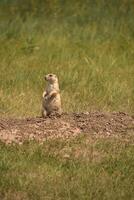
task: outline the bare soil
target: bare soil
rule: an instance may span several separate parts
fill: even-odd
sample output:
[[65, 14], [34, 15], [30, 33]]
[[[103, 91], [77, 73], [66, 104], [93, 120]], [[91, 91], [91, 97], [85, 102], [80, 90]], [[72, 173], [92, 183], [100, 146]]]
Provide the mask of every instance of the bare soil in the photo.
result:
[[25, 141], [34, 140], [39, 141], [37, 142], [42, 143], [46, 140], [56, 138], [60, 138], [67, 139], [81, 134], [92, 134], [98, 136], [104, 136], [109, 137], [115, 135], [125, 135], [128, 133], [134, 133], [134, 117], [122, 112], [107, 113], [97, 112], [89, 112], [91, 113], [85, 112], [87, 113], [71, 113], [69, 114], [65, 113], [61, 116], [53, 116], [45, 118], [38, 117], [34, 118], [18, 119], [8, 119], [0, 118], [0, 141], [1, 141], [7, 144], [15, 144], [13, 143], [21, 144]]

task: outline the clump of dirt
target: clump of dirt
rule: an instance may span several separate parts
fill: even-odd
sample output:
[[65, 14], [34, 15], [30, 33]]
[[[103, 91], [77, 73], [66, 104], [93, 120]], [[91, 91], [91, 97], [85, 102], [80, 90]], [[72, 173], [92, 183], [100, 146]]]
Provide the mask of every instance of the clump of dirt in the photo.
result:
[[45, 140], [57, 138], [61, 138], [65, 139], [69, 138], [74, 137], [80, 134], [87, 134], [104, 135], [109, 136], [117, 134], [122, 134], [122, 133], [126, 134], [129, 132], [134, 132], [134, 117], [122, 112], [107, 113], [95, 112], [89, 112], [91, 113], [85, 112], [87, 113], [73, 113], [69, 114], [65, 113], [60, 117], [52, 116], [44, 119], [40, 117], [33, 118], [19, 119], [0, 119], [0, 141], [5, 142], [3, 143], [10, 144], [14, 143], [21, 144], [27, 140], [35, 140], [39, 142], [39, 143], [43, 143]]

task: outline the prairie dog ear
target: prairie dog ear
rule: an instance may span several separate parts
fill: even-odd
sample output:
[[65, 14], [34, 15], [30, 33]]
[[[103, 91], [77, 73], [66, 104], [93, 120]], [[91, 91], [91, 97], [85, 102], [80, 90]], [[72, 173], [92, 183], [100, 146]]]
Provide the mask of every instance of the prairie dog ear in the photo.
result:
[[47, 93], [45, 92], [47, 91], [44, 91], [42, 97], [44, 98]]
[[46, 74], [44, 77], [45, 81], [46, 79]]

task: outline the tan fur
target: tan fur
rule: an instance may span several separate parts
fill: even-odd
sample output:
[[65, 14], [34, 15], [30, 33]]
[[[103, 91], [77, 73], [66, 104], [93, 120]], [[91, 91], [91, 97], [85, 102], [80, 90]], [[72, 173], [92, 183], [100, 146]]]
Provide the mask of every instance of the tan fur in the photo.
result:
[[42, 117], [43, 117], [53, 114], [60, 114], [61, 116], [62, 112], [61, 105], [61, 100], [59, 86], [58, 79], [56, 75], [54, 74], [49, 74], [45, 76], [45, 80], [47, 81], [47, 85], [45, 91], [43, 92], [42, 109]]

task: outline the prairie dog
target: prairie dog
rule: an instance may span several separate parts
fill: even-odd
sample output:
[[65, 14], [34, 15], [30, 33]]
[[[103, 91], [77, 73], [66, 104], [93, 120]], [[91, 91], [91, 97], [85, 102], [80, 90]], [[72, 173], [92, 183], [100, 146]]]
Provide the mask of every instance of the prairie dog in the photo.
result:
[[61, 105], [61, 101], [59, 85], [57, 76], [54, 74], [49, 74], [45, 76], [45, 80], [47, 81], [47, 85], [45, 91], [43, 92], [42, 109], [42, 117], [48, 116], [52, 114], [60, 114], [61, 116], [62, 112]]

